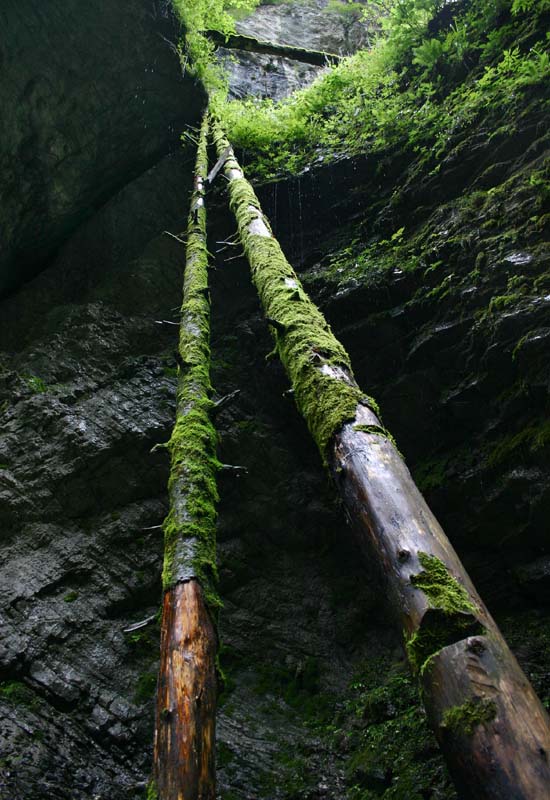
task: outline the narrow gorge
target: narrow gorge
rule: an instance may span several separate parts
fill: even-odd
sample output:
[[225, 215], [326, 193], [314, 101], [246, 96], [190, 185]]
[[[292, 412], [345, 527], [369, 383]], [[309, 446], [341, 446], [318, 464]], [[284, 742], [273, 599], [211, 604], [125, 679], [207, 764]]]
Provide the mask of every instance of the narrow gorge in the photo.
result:
[[[194, 67], [186, 0], [96, 0], [84, 5], [73, 0], [6, 0], [0, 10], [0, 292], [0, 622], [0, 800], [137, 800], [151, 797], [155, 700], [159, 659], [164, 520], [169, 510], [169, 441], [176, 415], [177, 349], [187, 223], [200, 123], [208, 103], [203, 74]], [[406, 463], [547, 711], [550, 705], [550, 361], [550, 203], [548, 2], [544, 0], [349, 2], [317, 0], [224, 4], [235, 19], [234, 34], [273, 45], [272, 52], [241, 50], [212, 39], [207, 55], [225, 81], [224, 126], [287, 258], [347, 352], [358, 384], [375, 399]], [[297, 406], [253, 284], [227, 197], [228, 181], [221, 170], [207, 190], [213, 400], [237, 393], [216, 415], [219, 462], [242, 468], [218, 472], [219, 667], [223, 677], [217, 716], [216, 769], [219, 800], [454, 800], [459, 797], [427, 720], [377, 568], [354, 541], [346, 513]], [[324, 66], [277, 54], [276, 47], [300, 48], [338, 58]]]

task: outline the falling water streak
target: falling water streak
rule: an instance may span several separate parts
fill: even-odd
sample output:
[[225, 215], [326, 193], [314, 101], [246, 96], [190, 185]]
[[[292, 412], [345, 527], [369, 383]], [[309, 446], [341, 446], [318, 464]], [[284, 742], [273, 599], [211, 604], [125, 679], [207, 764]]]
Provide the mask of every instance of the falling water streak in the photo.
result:
[[275, 181], [272, 186], [272, 219], [274, 232], [277, 234], [277, 193], [278, 185]]
[[288, 208], [289, 230], [289, 250], [293, 257], [294, 255], [294, 223], [292, 203], [293, 198], [293, 194], [290, 180], [287, 184], [288, 200]]
[[300, 265], [303, 266], [304, 258], [304, 239], [303, 235], [302, 212], [301, 183], [301, 178], [298, 176], [297, 196], [298, 194], [298, 216], [299, 230], [300, 252]]

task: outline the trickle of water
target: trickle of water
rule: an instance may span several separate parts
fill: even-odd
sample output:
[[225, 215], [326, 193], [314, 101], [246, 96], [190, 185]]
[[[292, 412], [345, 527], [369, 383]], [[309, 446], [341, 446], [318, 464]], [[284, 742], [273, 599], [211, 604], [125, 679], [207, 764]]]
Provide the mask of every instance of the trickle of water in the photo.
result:
[[274, 182], [272, 186], [272, 217], [273, 229], [276, 233], [277, 229], [277, 195], [278, 183]]
[[299, 228], [300, 250], [300, 263], [303, 264], [304, 258], [304, 239], [303, 232], [302, 209], [301, 182], [300, 176], [298, 178], [297, 186], [298, 206], [298, 218]]

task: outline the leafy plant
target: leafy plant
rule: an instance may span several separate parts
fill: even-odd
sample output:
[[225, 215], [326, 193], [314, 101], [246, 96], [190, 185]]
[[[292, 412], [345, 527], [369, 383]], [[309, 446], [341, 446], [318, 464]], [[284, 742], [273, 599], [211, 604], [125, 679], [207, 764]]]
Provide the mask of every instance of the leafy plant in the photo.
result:
[[256, 7], [261, 0], [192, 0], [172, 0], [174, 10], [185, 27], [185, 36], [179, 47], [180, 56], [183, 67], [202, 81], [211, 94], [219, 93], [224, 96], [227, 88], [223, 73], [215, 61], [213, 45], [204, 34], [205, 31], [214, 30], [227, 34], [234, 32], [234, 14], [248, 13]]
[[25, 379], [30, 389], [35, 393], [44, 393], [48, 391], [48, 387], [42, 378], [34, 375], [29, 375]]
[[432, 16], [444, 11], [443, 4], [434, 0], [398, 0], [385, 9], [384, 34], [370, 51], [361, 51], [325, 72], [307, 88], [278, 103], [268, 100], [249, 99], [225, 104], [221, 110], [231, 139], [235, 145], [248, 151], [248, 171], [255, 179], [268, 180], [282, 173], [298, 173], [314, 164], [361, 153], [375, 154], [409, 150], [429, 159], [433, 171], [455, 137], [488, 113], [511, 113], [527, 92], [550, 78], [550, 57], [541, 25], [539, 42], [526, 51], [517, 44], [525, 35], [525, 22], [511, 16], [512, 0], [489, 0], [468, 6], [465, 12], [429, 29]]
[[414, 54], [413, 63], [422, 67], [424, 76], [432, 73], [445, 52], [445, 46], [443, 42], [436, 38], [431, 38], [423, 41], [421, 45], [414, 49]]

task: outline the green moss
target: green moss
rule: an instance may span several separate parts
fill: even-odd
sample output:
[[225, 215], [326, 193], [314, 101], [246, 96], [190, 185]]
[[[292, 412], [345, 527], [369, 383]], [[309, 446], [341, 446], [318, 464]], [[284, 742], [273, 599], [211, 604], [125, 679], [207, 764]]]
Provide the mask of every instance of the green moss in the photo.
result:
[[484, 634], [484, 628], [476, 618], [478, 609], [471, 600], [465, 588], [450, 574], [448, 569], [440, 559], [422, 552], [417, 555], [424, 570], [417, 575], [411, 576], [411, 583], [417, 588], [423, 591], [428, 598], [430, 606], [422, 619], [420, 627], [406, 642], [406, 649], [409, 662], [414, 672], [421, 673], [427, 668], [429, 660], [442, 648], [470, 636]]
[[387, 429], [381, 426], [360, 424], [356, 424], [353, 426], [353, 430], [381, 436], [388, 439], [395, 444], [395, 441], [393, 437]]
[[479, 725], [483, 725], [492, 721], [495, 717], [497, 712], [497, 708], [494, 702], [486, 699], [473, 699], [459, 706], [455, 706], [446, 710], [443, 716], [441, 726], [455, 733], [471, 736]]
[[[305, 419], [324, 459], [326, 459], [327, 447], [333, 436], [345, 422], [354, 420], [358, 403], [367, 404], [376, 414], [378, 410], [374, 401], [365, 395], [355, 383], [348, 354], [333, 334], [323, 315], [306, 294], [296, 274], [286, 259], [275, 237], [259, 234], [252, 223], [260, 218], [267, 227], [267, 222], [262, 214], [259, 202], [249, 182], [243, 178], [234, 178], [229, 184], [232, 209], [237, 219], [241, 240], [249, 261], [253, 280], [258, 291], [266, 317], [277, 322], [277, 326], [272, 326], [276, 349], [291, 381], [297, 405]], [[228, 144], [219, 125], [214, 125], [214, 136], [218, 151], [222, 152]], [[236, 161], [231, 159], [226, 164], [226, 169], [241, 169]], [[339, 368], [337, 376], [331, 368]]]
[[463, 613], [448, 614], [438, 609], [427, 611], [418, 630], [406, 640], [406, 651], [408, 660], [414, 673], [422, 675], [429, 667], [432, 659], [441, 649], [471, 636], [485, 634], [485, 629], [472, 615]]
[[446, 457], [434, 458], [425, 461], [418, 465], [414, 473], [414, 478], [417, 485], [421, 491], [428, 491], [439, 487], [445, 483], [447, 466], [450, 458]]
[[315, 657], [307, 657], [299, 668], [290, 668], [285, 665], [277, 663], [261, 664], [257, 667], [258, 678], [254, 687], [257, 693], [263, 696], [267, 694], [282, 698], [289, 707], [299, 712], [302, 718], [308, 723], [317, 725], [327, 721], [331, 712], [331, 698], [321, 692], [319, 663]]
[[428, 597], [432, 606], [441, 610], [450, 615], [458, 613], [476, 613], [477, 609], [471, 600], [465, 588], [452, 576], [444, 563], [436, 557], [420, 552], [418, 556], [423, 571], [417, 575], [411, 576], [411, 583], [417, 588], [421, 589]]
[[33, 392], [38, 394], [48, 392], [48, 387], [44, 380], [38, 376], [32, 375], [28, 375], [25, 379], [29, 387]]
[[545, 448], [550, 442], [550, 421], [547, 419], [535, 420], [517, 433], [504, 436], [498, 440], [488, 455], [486, 464], [490, 467], [494, 467], [513, 458], [517, 457], [517, 452], [523, 450], [529, 451], [534, 453]]
[[193, 576], [199, 578], [206, 592], [210, 594], [210, 601], [214, 600], [213, 582], [217, 578], [215, 558], [216, 544], [216, 504], [218, 497], [215, 475], [219, 465], [215, 455], [217, 437], [208, 414], [212, 405], [211, 401], [195, 391], [184, 386], [178, 397], [178, 413], [175, 427], [168, 445], [171, 455], [171, 472], [169, 482], [171, 506], [163, 527], [165, 539], [165, 558], [163, 581], [165, 588], [181, 578]]
[[149, 660], [154, 656], [158, 654], [159, 630], [158, 624], [154, 624], [136, 631], [126, 633], [125, 637], [130, 653], [133, 658], [146, 658]]
[[36, 705], [38, 701], [35, 695], [31, 689], [23, 683], [18, 681], [4, 681], [0, 683], [0, 698], [10, 702], [12, 705], [24, 705], [30, 707]]
[[63, 599], [66, 603], [70, 603], [75, 602], [79, 595], [77, 591], [71, 591], [64, 595]]
[[152, 698], [155, 694], [157, 683], [157, 672], [147, 672], [140, 675], [138, 680], [135, 693], [135, 697], [136, 701], [142, 703], [147, 701]]
[[[210, 306], [208, 294], [208, 255], [206, 243], [206, 216], [204, 205], [197, 204], [202, 195], [197, 189], [192, 197], [187, 236], [186, 262], [179, 342], [179, 357], [176, 422], [167, 446], [171, 456], [171, 468], [169, 482], [170, 509], [163, 525], [165, 542], [163, 578], [164, 589], [169, 588], [179, 581], [197, 578], [202, 585], [207, 602], [212, 607], [218, 607], [220, 602], [216, 589], [216, 503], [218, 499], [216, 476], [219, 464], [216, 458], [216, 433], [209, 416], [213, 405], [209, 397], [212, 391], [210, 380]], [[207, 154], [206, 150], [207, 122], [205, 117], [197, 154], [196, 175], [205, 177], [207, 172]]]
[[374, 800], [381, 797], [394, 800], [421, 800], [428, 797], [448, 800], [456, 796], [434, 736], [428, 725], [415, 682], [404, 665], [392, 664], [388, 658], [369, 660], [362, 671], [355, 677], [343, 706], [345, 716], [342, 721], [347, 737], [339, 730], [336, 740], [343, 743], [346, 776], [350, 789], [346, 796], [351, 800]]

